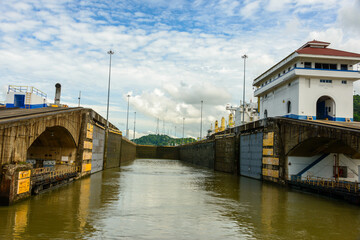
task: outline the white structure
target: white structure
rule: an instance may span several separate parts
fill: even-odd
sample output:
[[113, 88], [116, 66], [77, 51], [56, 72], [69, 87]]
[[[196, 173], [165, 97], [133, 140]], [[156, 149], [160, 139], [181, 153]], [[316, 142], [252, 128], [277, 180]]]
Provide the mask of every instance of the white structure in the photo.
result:
[[307, 43], [272, 67], [255, 79], [253, 83], [256, 89], [254, 94], [260, 103], [260, 118], [280, 116], [298, 119], [324, 119], [336, 121], [353, 121], [353, 82], [360, 79], [360, 72], [353, 69], [354, 64], [360, 63], [360, 54], [342, 51], [328, 48], [330, 43], [313, 40]]
[[29, 86], [19, 86], [9, 85], [6, 97], [6, 101], [5, 102], [6, 108], [30, 108], [28, 109], [36, 108], [47, 107], [47, 105], [46, 101], [47, 95], [43, 92], [39, 90], [36, 88]]
[[243, 106], [241, 103], [239, 107], [227, 106], [226, 105], [226, 110], [230, 110], [231, 112], [235, 117], [235, 126], [240, 126], [240, 125], [259, 120], [259, 116], [257, 108], [257, 104], [252, 102], [248, 103], [245, 102], [245, 112], [244, 116], [245, 122], [243, 119]]

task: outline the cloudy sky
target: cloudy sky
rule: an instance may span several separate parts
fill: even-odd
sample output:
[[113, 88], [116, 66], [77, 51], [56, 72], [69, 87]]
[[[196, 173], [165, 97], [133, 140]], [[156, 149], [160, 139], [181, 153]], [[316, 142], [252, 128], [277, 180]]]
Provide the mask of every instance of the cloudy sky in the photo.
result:
[[[113, 49], [110, 104], [110, 121], [125, 133], [127, 109], [127, 94], [131, 94], [129, 125], [131, 137], [135, 112], [137, 111], [136, 136], [155, 132], [159, 118], [159, 130], [173, 136], [181, 137], [183, 117], [185, 120], [185, 136], [199, 137], [200, 124], [200, 100], [204, 101], [203, 114], [204, 134], [212, 122], [228, 114], [225, 108], [226, 104], [238, 105], [242, 98], [244, 69], [242, 55], [247, 53], [246, 72], [246, 101], [253, 99], [253, 79], [306, 42], [313, 39], [331, 42], [330, 47], [360, 53], [360, 0], [196, 0], [192, 1], [182, 0], [100, 0], [8, 0], [0, 2], [0, 82], [1, 90], [0, 101], [4, 101], [7, 85], [28, 85], [36, 87], [48, 94], [49, 103], [53, 101], [55, 91], [54, 86], [58, 81], [62, 86], [62, 102], [77, 107], [79, 90], [82, 93], [81, 106], [92, 108], [106, 117], [107, 88], [109, 65], [108, 49]], [[360, 89], [356, 84], [355, 91]]]

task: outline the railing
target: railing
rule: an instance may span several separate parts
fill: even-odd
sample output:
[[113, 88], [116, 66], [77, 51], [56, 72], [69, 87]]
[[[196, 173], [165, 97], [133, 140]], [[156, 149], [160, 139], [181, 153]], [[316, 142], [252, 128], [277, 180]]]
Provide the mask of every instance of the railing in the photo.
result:
[[360, 191], [360, 183], [356, 182], [343, 181], [341, 180], [337, 181], [334, 179], [323, 178], [317, 177], [304, 177], [292, 176], [290, 181], [294, 182], [304, 184], [311, 186], [316, 186], [321, 188], [339, 190], [354, 193], [359, 193]]
[[28, 92], [33, 93], [37, 95], [42, 97], [47, 98], [47, 94], [36, 88], [31, 86], [23, 86], [9, 85], [8, 90], [8, 92], [12, 91], [13, 92], [21, 92], [26, 93]]
[[70, 174], [80, 172], [80, 167], [78, 166], [73, 166], [64, 169], [54, 170], [55, 169], [51, 167], [39, 168], [33, 169], [31, 172], [31, 176], [33, 177], [37, 177], [44, 176], [51, 179], [54, 178], [66, 175], [66, 174]]

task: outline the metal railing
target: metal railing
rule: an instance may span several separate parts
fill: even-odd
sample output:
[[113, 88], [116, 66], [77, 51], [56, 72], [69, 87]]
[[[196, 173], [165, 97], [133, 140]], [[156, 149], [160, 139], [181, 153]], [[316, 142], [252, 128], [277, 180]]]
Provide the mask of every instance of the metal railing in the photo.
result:
[[31, 176], [33, 177], [46, 176], [46, 178], [50, 178], [50, 179], [63, 176], [68, 174], [77, 173], [81, 170], [79, 166], [73, 166], [63, 169], [53, 170], [55, 169], [51, 167], [39, 168], [33, 169], [31, 172]]
[[31, 86], [25, 86], [9, 85], [8, 90], [8, 92], [12, 91], [13, 92], [33, 93], [37, 95], [42, 97], [47, 98], [47, 94], [36, 88]]
[[349, 192], [352, 193], [359, 193], [360, 191], [359, 186], [360, 188], [360, 183], [356, 182], [352, 182], [340, 180], [338, 181], [335, 179], [324, 178], [316, 177], [309, 177], [292, 176], [290, 181], [294, 182], [308, 185], [312, 186], [316, 186], [322, 188], [331, 189]]

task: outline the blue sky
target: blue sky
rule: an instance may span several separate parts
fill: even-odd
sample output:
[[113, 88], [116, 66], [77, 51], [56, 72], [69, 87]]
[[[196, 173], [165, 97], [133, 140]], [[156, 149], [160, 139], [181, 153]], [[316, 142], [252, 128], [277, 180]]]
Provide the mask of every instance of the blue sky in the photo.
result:
[[[108, 70], [109, 57], [106, 52], [110, 49], [114, 49], [111, 83], [110, 110], [110, 121], [125, 132], [127, 99], [126, 95], [130, 93], [130, 129], [133, 129], [133, 112], [137, 111], [137, 136], [156, 131], [156, 118], [161, 120], [161, 133], [164, 119], [166, 132], [173, 136], [176, 125], [178, 137], [185, 116], [185, 135], [198, 137], [200, 124], [200, 101], [204, 100], [204, 133], [215, 120], [227, 115], [226, 104], [237, 105], [242, 98], [243, 66], [242, 54], [248, 54], [246, 74], [246, 100], [253, 99], [251, 80], [308, 41], [314, 39], [331, 42], [330, 47], [360, 53], [360, 13], [360, 0], [258, 0], [250, 1], [222, 0], [208, 1], [202, 0], [188, 1], [184, 0], [86, 1], [56, 0], [9, 0], [0, 2], [0, 82], [1, 90], [0, 101], [5, 100], [6, 85], [32, 85], [47, 93], [51, 102], [54, 97], [54, 85], [58, 82], [62, 84], [62, 102], [77, 107], [78, 92], [82, 92], [82, 106], [93, 108], [105, 117], [106, 113]], [[355, 90], [360, 89], [356, 83]]]

